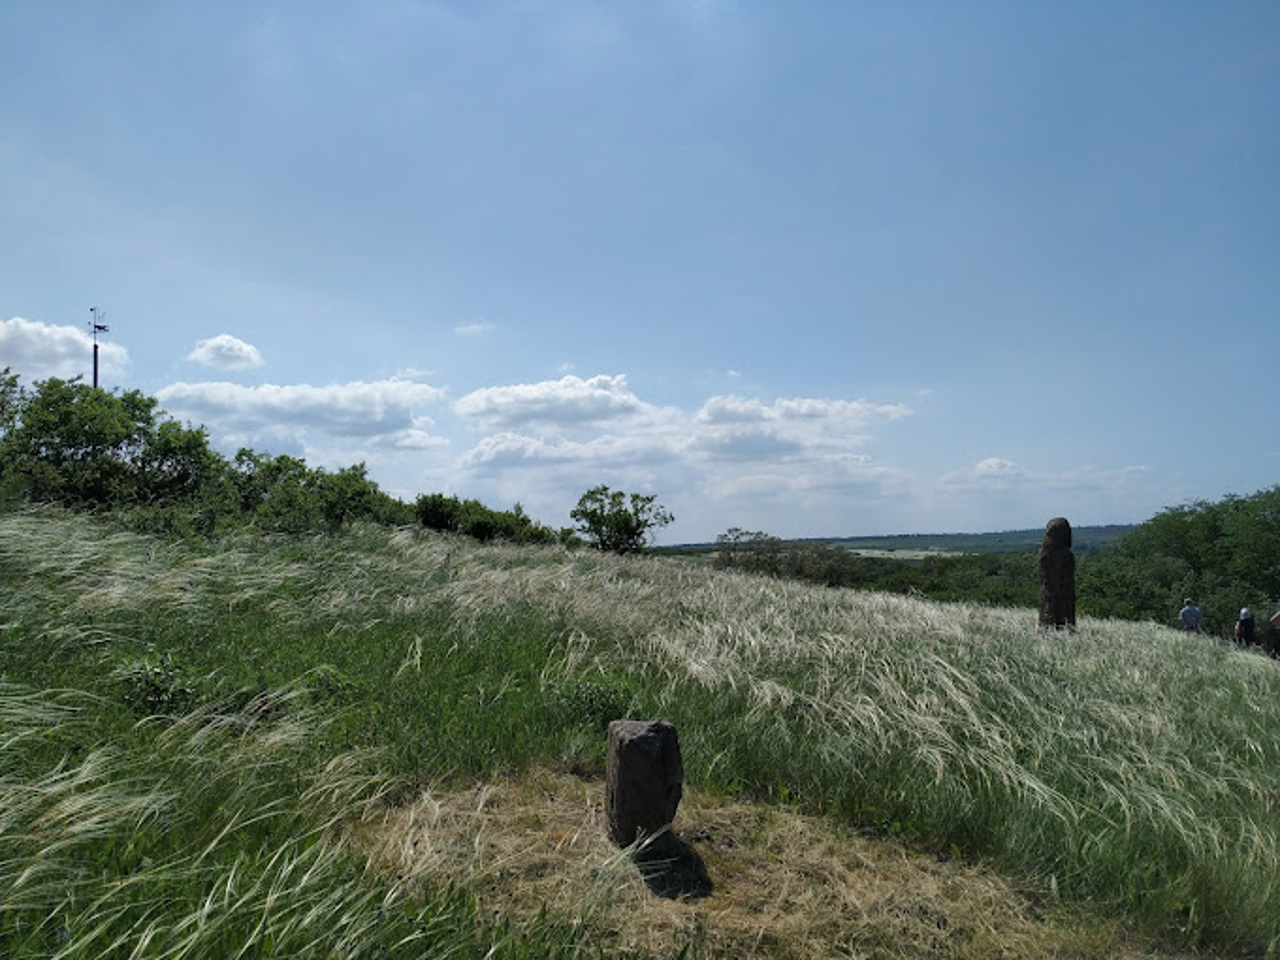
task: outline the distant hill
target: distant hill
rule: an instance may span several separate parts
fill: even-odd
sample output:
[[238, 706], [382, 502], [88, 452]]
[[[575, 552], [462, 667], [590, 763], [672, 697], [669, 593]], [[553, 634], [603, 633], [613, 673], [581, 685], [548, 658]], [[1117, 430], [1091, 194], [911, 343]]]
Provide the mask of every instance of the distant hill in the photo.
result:
[[[1020, 554], [1038, 550], [1044, 535], [1043, 527], [1019, 530], [982, 533], [908, 534], [884, 536], [816, 538], [800, 538], [793, 542], [820, 543], [842, 546], [854, 551], [881, 554], [899, 554], [905, 559], [917, 557], [922, 554]], [[1096, 553], [1121, 535], [1136, 528], [1137, 524], [1073, 526], [1073, 550], [1079, 554]], [[660, 551], [701, 551], [716, 548], [714, 543], [675, 545], [656, 549]]]
[[[1015, 554], [1037, 551], [1044, 537], [1043, 527], [1029, 529], [986, 533], [916, 534], [877, 537], [821, 538], [817, 541], [843, 546], [858, 551]], [[1072, 527], [1074, 551], [1078, 553], [1094, 553], [1138, 525], [1076, 526]]]

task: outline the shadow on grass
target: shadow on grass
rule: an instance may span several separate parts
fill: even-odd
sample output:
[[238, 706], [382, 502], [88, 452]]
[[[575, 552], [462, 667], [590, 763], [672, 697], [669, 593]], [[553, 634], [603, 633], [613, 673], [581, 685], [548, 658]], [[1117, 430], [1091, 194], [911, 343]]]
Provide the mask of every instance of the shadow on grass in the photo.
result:
[[692, 847], [672, 834], [664, 833], [649, 840], [634, 851], [633, 858], [647, 887], [656, 895], [668, 899], [699, 899], [709, 896], [714, 889], [704, 862]]

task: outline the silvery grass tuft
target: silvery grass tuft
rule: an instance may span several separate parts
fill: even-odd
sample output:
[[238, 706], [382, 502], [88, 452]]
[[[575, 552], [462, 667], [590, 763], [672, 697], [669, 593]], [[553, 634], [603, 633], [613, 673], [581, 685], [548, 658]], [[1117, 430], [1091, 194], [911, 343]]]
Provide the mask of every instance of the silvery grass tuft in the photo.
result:
[[[51, 764], [42, 745], [91, 741], [92, 702], [79, 695], [35, 692], [0, 682], [0, 709], [6, 749], [0, 762], [0, 946], [5, 957], [127, 957], [170, 958], [312, 956], [367, 957], [570, 956], [574, 940], [479, 923], [471, 896], [446, 887], [406, 900], [402, 884], [373, 882], [344, 839], [350, 824], [378, 807], [391, 783], [359, 755], [337, 755], [312, 770], [300, 769], [296, 759], [325, 723], [304, 708], [265, 723], [255, 704], [233, 712], [209, 706], [176, 719], [152, 717], [133, 730], [134, 744], [100, 745], [77, 759], [63, 755]], [[273, 691], [273, 709], [306, 698], [303, 688]]]

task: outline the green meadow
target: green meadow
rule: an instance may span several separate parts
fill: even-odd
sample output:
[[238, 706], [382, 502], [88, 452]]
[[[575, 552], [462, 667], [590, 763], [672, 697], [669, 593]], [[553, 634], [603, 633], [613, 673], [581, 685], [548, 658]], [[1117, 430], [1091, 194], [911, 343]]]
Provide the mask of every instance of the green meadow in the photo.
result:
[[[242, 529], [200, 540], [158, 537], [64, 509], [21, 509], [0, 515], [0, 949], [4, 958], [457, 957], [1277, 957], [1280, 947], [1280, 661], [1151, 623], [1084, 618], [1074, 633], [1037, 631], [1035, 612], [787, 582], [665, 557], [481, 541], [427, 530], [356, 524], [330, 534], [268, 534]], [[673, 900], [652, 894], [629, 857], [607, 846], [600, 821], [607, 722], [621, 716], [670, 719], [679, 731], [688, 791], [673, 829], [707, 866], [711, 895]]]

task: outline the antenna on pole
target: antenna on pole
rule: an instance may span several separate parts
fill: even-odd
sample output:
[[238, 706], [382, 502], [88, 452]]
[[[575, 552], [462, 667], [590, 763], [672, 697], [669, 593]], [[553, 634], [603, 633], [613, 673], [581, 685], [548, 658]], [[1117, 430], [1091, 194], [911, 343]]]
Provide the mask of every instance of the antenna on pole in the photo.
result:
[[93, 339], [93, 386], [96, 390], [99, 385], [99, 355], [98, 334], [109, 332], [109, 327], [100, 321], [105, 320], [105, 312], [96, 307], [91, 307], [91, 313], [92, 319], [90, 323]]

